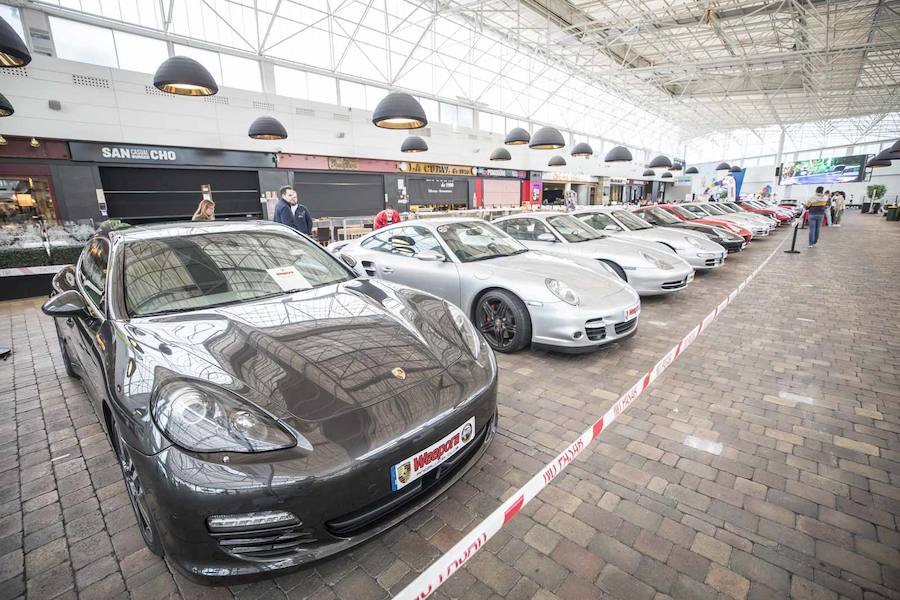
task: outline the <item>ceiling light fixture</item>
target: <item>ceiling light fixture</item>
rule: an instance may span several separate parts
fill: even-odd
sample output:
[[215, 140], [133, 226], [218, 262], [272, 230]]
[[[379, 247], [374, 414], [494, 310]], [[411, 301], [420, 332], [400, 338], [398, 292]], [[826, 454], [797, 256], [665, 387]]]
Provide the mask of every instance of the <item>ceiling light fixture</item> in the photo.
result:
[[643, 172], [642, 176], [645, 177], [655, 177], [655, 171], [651, 169], [647, 169]]
[[161, 91], [177, 95], [194, 96], [208, 96], [215, 95], [218, 91], [218, 86], [211, 74], [205, 67], [195, 60], [185, 56], [173, 56], [164, 61], [156, 70], [153, 81], [154, 86]]
[[729, 170], [730, 173], [739, 173], [743, 170], [740, 166], [736, 165], [732, 165]]
[[24, 42], [15, 31], [4, 19], [0, 18], [0, 68], [13, 68], [22, 67], [30, 63], [32, 58]]
[[491, 153], [490, 158], [491, 161], [506, 161], [511, 160], [511, 155], [509, 151], [502, 147], [498, 147]]
[[629, 162], [633, 160], [631, 152], [625, 146], [616, 146], [609, 151], [605, 157], [604, 161], [608, 163], [613, 162]]
[[667, 157], [663, 155], [658, 155], [649, 162], [648, 167], [651, 168], [668, 168], [672, 167], [672, 161]]
[[378, 103], [373, 113], [372, 122], [378, 127], [389, 129], [418, 129], [426, 126], [428, 122], [424, 109], [418, 101], [412, 95], [401, 92], [391, 92]]
[[2, 94], [0, 94], [0, 117], [7, 117], [11, 115], [15, 112], [13, 107], [7, 98]]
[[416, 153], [429, 151], [427, 144], [423, 138], [418, 136], [408, 136], [403, 142], [401, 148], [401, 152], [408, 153]]
[[576, 144], [572, 150], [570, 154], [574, 157], [589, 157], [593, 155], [593, 149], [587, 142], [581, 142]]
[[686, 175], [696, 174], [700, 173], [696, 167], [692, 166], [690, 168], [689, 166], [685, 172]]
[[730, 169], [730, 165], [728, 163], [723, 161], [723, 162], [719, 163], [716, 168], [715, 170], [718, 171], [727, 171]]
[[670, 171], [666, 171], [662, 173], [661, 178], [666, 179], [672, 179], [673, 177], [672, 173]]
[[276, 118], [269, 116], [261, 116], [254, 120], [251, 124], [248, 131], [248, 137], [259, 140], [283, 140], [289, 137], [285, 128]]
[[567, 164], [564, 158], [559, 155], [555, 155], [548, 161], [548, 166], [553, 167], [564, 166]]
[[565, 141], [560, 131], [552, 127], [541, 127], [531, 138], [529, 145], [530, 149], [545, 150], [564, 148]]
[[32, 137], [30, 141], [30, 145], [32, 148], [36, 148], [40, 147], [40, 142], [34, 137]]
[[520, 127], [515, 127], [507, 133], [504, 142], [507, 145], [521, 145], [528, 144], [530, 140], [530, 135], [528, 131]]

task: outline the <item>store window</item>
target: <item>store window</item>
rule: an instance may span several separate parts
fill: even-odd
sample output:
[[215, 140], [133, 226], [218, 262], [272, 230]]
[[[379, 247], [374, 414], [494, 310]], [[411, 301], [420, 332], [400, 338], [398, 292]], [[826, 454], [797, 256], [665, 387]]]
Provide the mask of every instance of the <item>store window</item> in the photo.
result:
[[50, 188], [49, 177], [26, 176], [0, 179], [0, 224], [22, 224], [41, 221], [50, 225], [56, 224], [57, 220]]

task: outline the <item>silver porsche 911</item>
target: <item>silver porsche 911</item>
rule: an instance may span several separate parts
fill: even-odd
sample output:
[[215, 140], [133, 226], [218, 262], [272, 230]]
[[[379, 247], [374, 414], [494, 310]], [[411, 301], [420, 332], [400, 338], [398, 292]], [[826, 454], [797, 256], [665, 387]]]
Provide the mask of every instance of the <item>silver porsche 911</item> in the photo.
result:
[[709, 240], [705, 235], [692, 231], [681, 231], [654, 226], [623, 207], [586, 207], [573, 212], [573, 216], [594, 229], [625, 240], [652, 242], [661, 244], [686, 261], [696, 270], [707, 270], [720, 267], [724, 264], [727, 253], [722, 246]]
[[694, 271], [690, 264], [654, 242], [636, 242], [612, 238], [586, 225], [571, 215], [564, 213], [542, 211], [505, 216], [492, 222], [529, 248], [563, 257], [585, 259], [596, 265], [603, 263], [611, 268], [641, 295], [656, 295], [669, 293], [686, 288], [693, 279]]
[[398, 283], [432, 293], [460, 307], [480, 331], [493, 349], [502, 352], [514, 352], [530, 344], [568, 352], [589, 351], [599, 346], [632, 335], [637, 329], [640, 306], [639, 295], [612, 272], [540, 252], [531, 251], [491, 224], [478, 219], [449, 217], [398, 223], [375, 231], [359, 239], [328, 248], [360, 274]]

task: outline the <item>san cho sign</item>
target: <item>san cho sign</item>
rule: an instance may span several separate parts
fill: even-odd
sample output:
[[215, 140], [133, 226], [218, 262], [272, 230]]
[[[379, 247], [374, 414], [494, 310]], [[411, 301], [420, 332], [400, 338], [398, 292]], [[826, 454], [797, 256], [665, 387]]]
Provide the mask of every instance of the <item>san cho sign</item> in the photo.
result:
[[272, 167], [275, 163], [273, 154], [269, 153], [196, 148], [152, 146], [147, 145], [81, 142], [69, 142], [70, 153], [72, 160], [89, 162], [131, 164], [176, 165], [190, 165], [223, 167]]
[[100, 150], [102, 158], [110, 159], [129, 160], [147, 160], [164, 162], [165, 161], [173, 162], [177, 161], [177, 153], [173, 150], [137, 147], [107, 146], [102, 146]]

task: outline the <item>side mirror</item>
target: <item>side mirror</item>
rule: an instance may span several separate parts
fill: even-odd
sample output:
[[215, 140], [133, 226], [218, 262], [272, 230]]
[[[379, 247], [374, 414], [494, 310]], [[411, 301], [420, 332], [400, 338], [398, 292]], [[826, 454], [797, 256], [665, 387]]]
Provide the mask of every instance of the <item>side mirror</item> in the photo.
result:
[[352, 269], [356, 266], [357, 262], [356, 259], [344, 253], [340, 254], [340, 258], [346, 265]]
[[66, 290], [74, 290], [76, 285], [75, 273], [75, 269], [73, 265], [66, 265], [53, 277], [52, 284], [55, 289]]
[[552, 233], [542, 233], [537, 236], [537, 241], [548, 242], [555, 242], [557, 241], [555, 237]]
[[53, 297], [43, 304], [42, 310], [47, 316], [64, 318], [86, 316], [88, 315], [87, 307], [84, 299], [78, 291], [74, 290], [67, 290]]
[[441, 254], [434, 252], [419, 252], [415, 257], [419, 260], [427, 262], [445, 262], [445, 257]]

